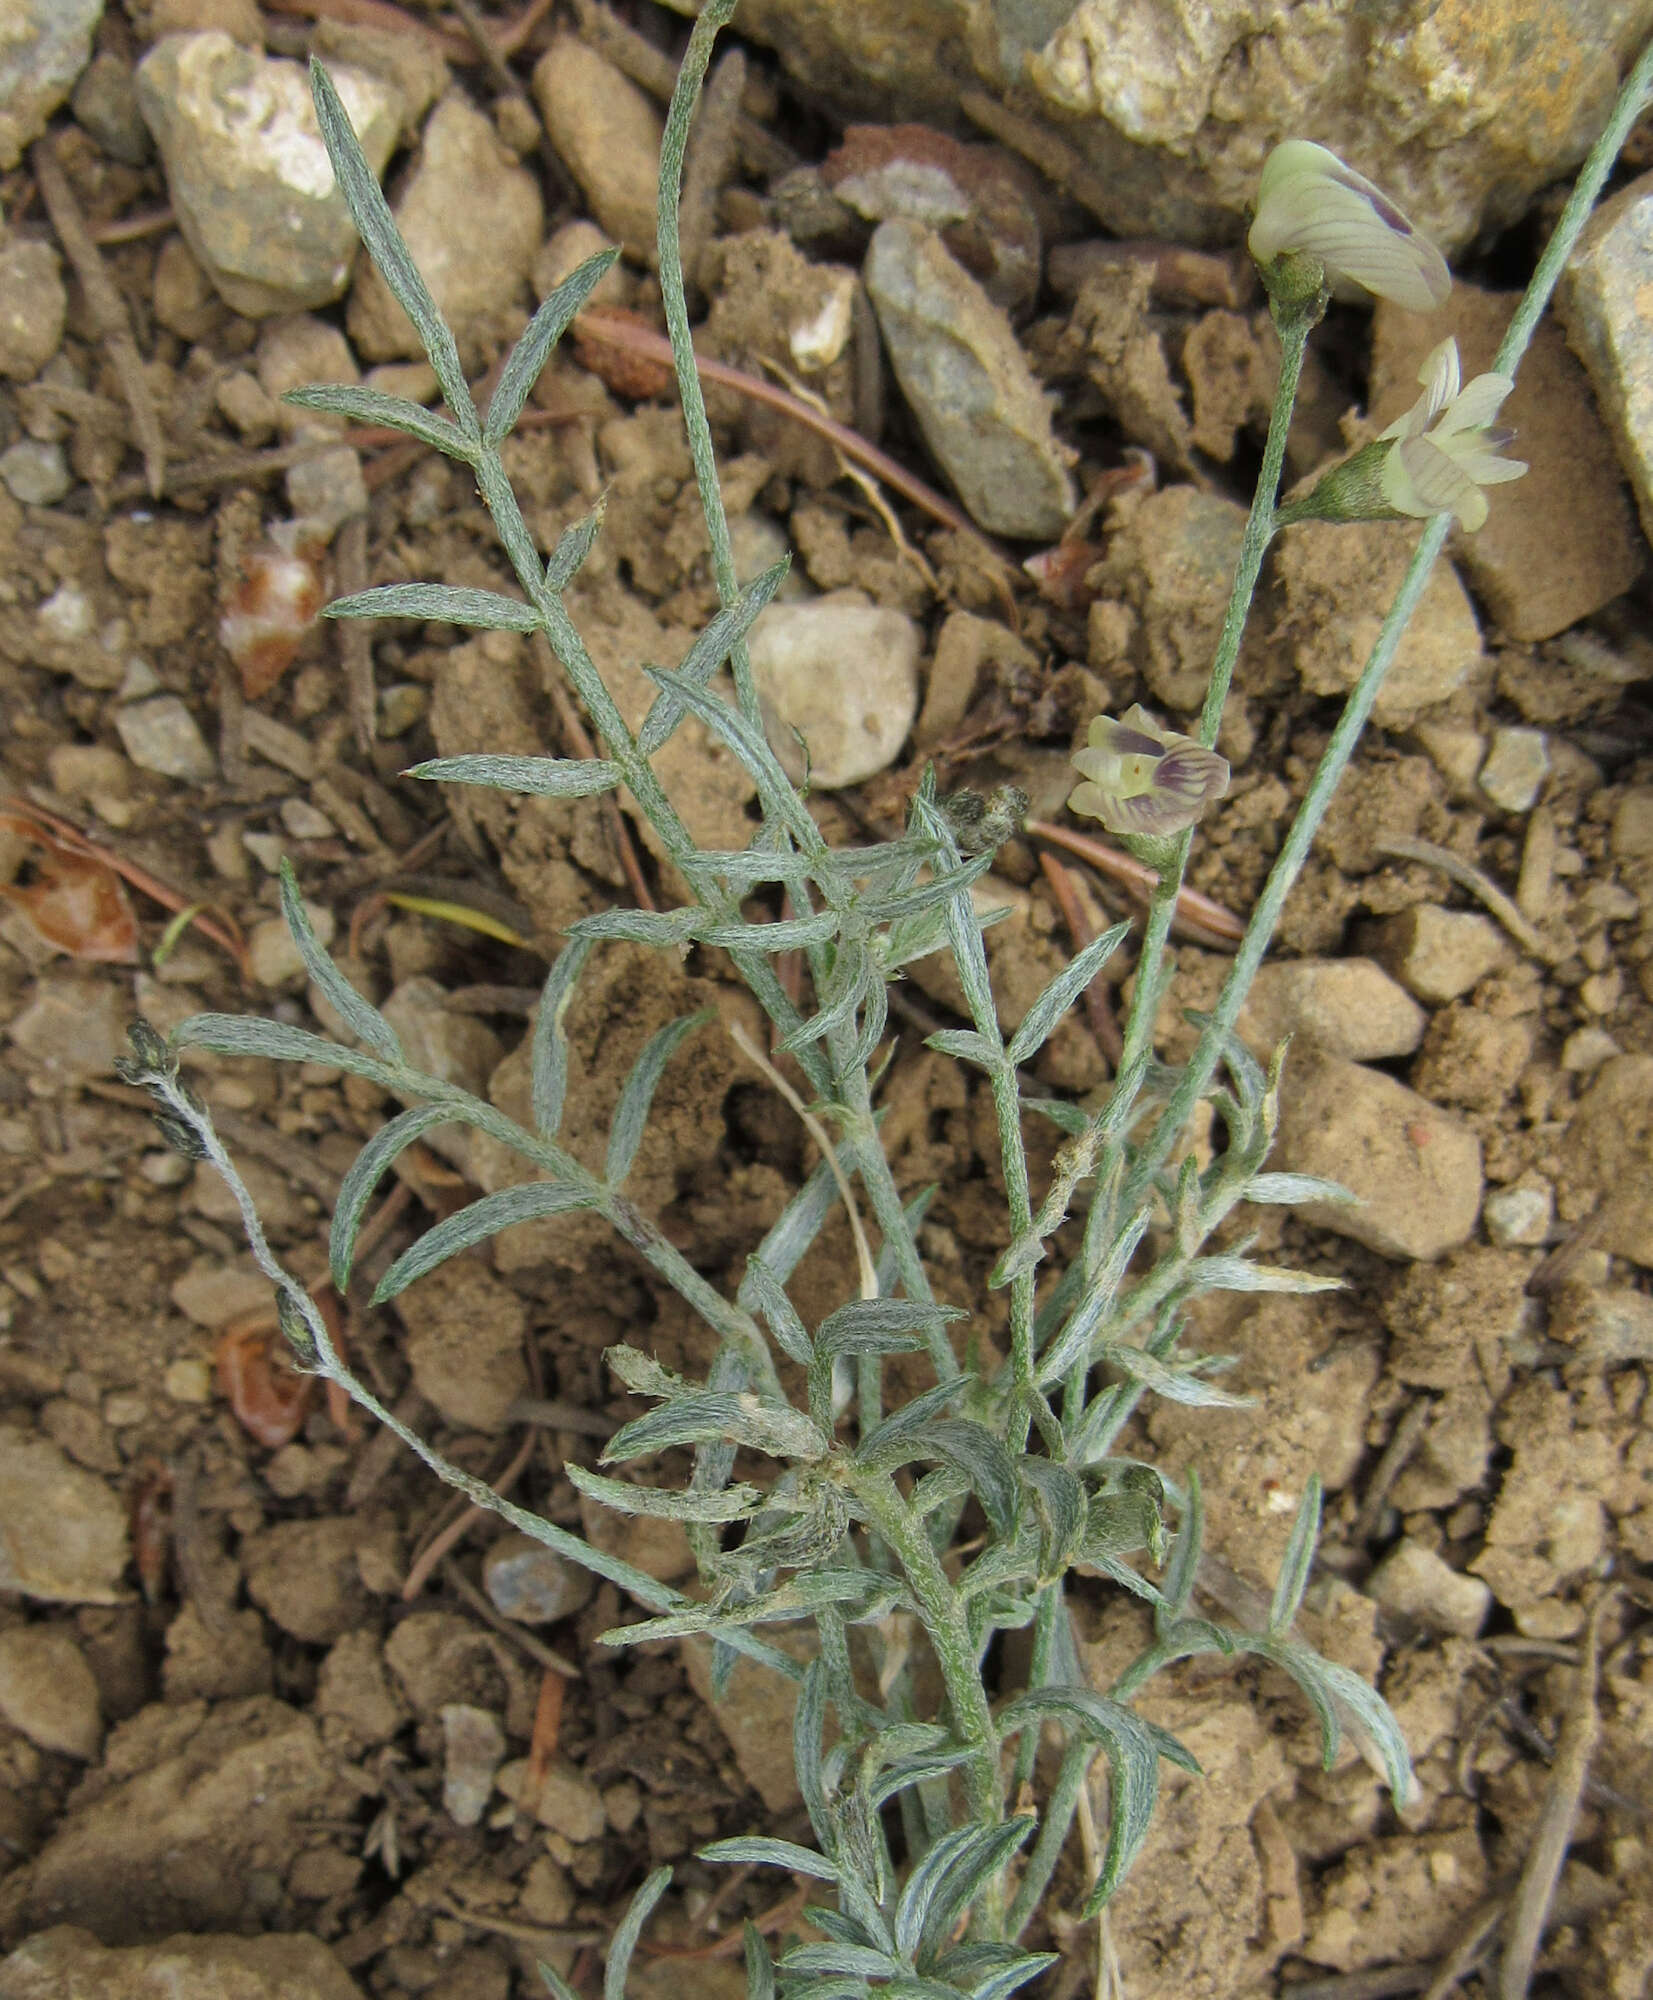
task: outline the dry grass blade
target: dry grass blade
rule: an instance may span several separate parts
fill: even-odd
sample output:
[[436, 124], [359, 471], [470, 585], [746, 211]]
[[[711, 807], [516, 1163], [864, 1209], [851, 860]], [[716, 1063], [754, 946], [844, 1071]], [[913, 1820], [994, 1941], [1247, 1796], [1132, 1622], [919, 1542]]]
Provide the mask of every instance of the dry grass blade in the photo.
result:
[[1550, 945], [1522, 913], [1514, 901], [1483, 872], [1448, 849], [1410, 836], [1380, 834], [1372, 842], [1377, 853], [1433, 867], [1472, 893], [1527, 952], [1547, 965], [1566, 955]]
[[150, 498], [159, 499], [165, 487], [166, 443], [123, 299], [110, 278], [49, 138], [37, 142], [30, 157], [36, 181], [54, 230], [76, 274], [132, 416], [133, 428], [143, 460]]
[[1513, 1898], [1499, 1969], [1498, 2000], [1526, 2000], [1538, 1950], [1601, 1728], [1597, 1703], [1601, 1628], [1605, 1613], [1618, 1594], [1610, 1587], [1601, 1593], [1591, 1610], [1571, 1704], [1562, 1725], [1549, 1787], [1532, 1847]]

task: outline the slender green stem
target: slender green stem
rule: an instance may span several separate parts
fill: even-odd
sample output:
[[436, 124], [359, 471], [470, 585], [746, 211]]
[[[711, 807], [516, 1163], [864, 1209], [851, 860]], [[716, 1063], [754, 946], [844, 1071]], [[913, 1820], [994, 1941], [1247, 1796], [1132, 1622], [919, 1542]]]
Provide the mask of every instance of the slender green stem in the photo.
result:
[[[1281, 344], [1281, 360], [1262, 464], [1241, 541], [1236, 572], [1217, 645], [1197, 733], [1200, 742], [1211, 748], [1216, 742], [1263, 560], [1275, 530], [1275, 508], [1282, 477], [1287, 440], [1309, 333], [1324, 311], [1324, 295], [1293, 308], [1274, 308]], [[1152, 895], [1138, 967], [1135, 999], [1125, 1027], [1119, 1074], [1128, 1074], [1133, 1063], [1151, 1048], [1160, 970], [1195, 833], [1191, 827], [1179, 837]]]
[[1002, 1818], [997, 1739], [965, 1608], [948, 1578], [924, 1528], [888, 1475], [845, 1464], [845, 1479], [874, 1529], [888, 1544], [910, 1588], [941, 1673], [957, 1739], [975, 1753], [962, 1769], [972, 1816], [987, 1824]]
[[1080, 1792], [1098, 1751], [1093, 1742], [1074, 1742], [1067, 1750], [1043, 1814], [1040, 1832], [1005, 1921], [1004, 1938], [1016, 1941], [1037, 1911], [1063, 1851], [1077, 1808]]

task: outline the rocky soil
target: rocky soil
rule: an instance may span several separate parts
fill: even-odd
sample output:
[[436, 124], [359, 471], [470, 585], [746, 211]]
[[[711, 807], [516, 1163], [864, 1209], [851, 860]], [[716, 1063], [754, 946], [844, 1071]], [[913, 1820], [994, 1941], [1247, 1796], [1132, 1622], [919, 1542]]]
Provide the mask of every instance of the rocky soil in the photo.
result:
[[[500, 589], [508, 575], [474, 491], [445, 459], [278, 399], [317, 380], [436, 400], [412, 327], [356, 248], [316, 136], [301, 60], [324, 58], [479, 384], [547, 291], [604, 241], [624, 248], [587, 327], [536, 384], [509, 465], [542, 548], [607, 494], [607, 526], [568, 604], [628, 716], [716, 606], [690, 463], [657, 359], [615, 341], [661, 325], [651, 250], [661, 107], [685, 24], [650, 3], [427, 9], [358, 0], [0, 0], [0, 1159], [0, 1997], [500, 2000], [540, 1992], [540, 1957], [593, 1995], [614, 1916], [650, 1865], [678, 1870], [637, 1962], [636, 1993], [739, 1994], [740, 1919], [793, 1927], [800, 1897], [692, 1858], [707, 1839], [757, 1827], [800, 1837], [785, 1690], [744, 1666], [722, 1702], [693, 1649], [602, 1650], [617, 1594], [453, 1504], [402, 1451], [273, 1360], [274, 1316], [221, 1184], [168, 1149], [112, 1065], [134, 1011], [167, 1028], [206, 1007], [326, 1026], [277, 912], [276, 867], [292, 860], [317, 927], [427, 1065], [511, 1106], [526, 1095], [528, 1011], [571, 920], [678, 888], [643, 829], [600, 804], [442, 792], [399, 775], [434, 753], [581, 753], [583, 729], [549, 658], [515, 635], [315, 623], [323, 596], [410, 577]], [[1653, 1991], [1653, 1295], [1653, 654], [1646, 533], [1653, 520], [1651, 141], [1641, 134], [1506, 407], [1531, 470], [1438, 570], [1241, 1026], [1259, 1052], [1293, 1035], [1276, 1166], [1342, 1180], [1360, 1206], [1248, 1217], [1269, 1258], [1346, 1281], [1313, 1299], [1217, 1302], [1198, 1330], [1256, 1402], [1231, 1413], [1152, 1404], [1124, 1448], [1205, 1480], [1214, 1603], [1241, 1614], [1268, 1585], [1308, 1475], [1330, 1495], [1305, 1630], [1386, 1691], [1418, 1759], [1421, 1799], [1399, 1817], [1354, 1743], [1329, 1774], [1295, 1694], [1259, 1669], [1166, 1675], [1143, 1705], [1195, 1751], [1108, 1926], [1130, 2000], [1340, 1999], [1418, 1991], [1512, 1889], [1545, 1815], [1562, 1727], [1600, 1730], [1534, 1992], [1631, 2000]], [[794, 548], [795, 572], [753, 644], [774, 733], [834, 841], [887, 833], [926, 759], [954, 786], [1017, 782], [1061, 826], [1070, 748], [1093, 714], [1140, 699], [1177, 722], [1198, 708], [1272, 385], [1274, 336], [1236, 244], [1244, 193], [1288, 112], [1415, 204], [1462, 272], [1440, 324], [1337, 306], [1314, 349], [1289, 453], [1294, 482], [1407, 407], [1420, 359], [1447, 330], [1482, 368], [1650, 7], [1498, 3], [1391, 38], [1377, 127], [1357, 8], [1284, 29], [1257, 9], [1079, 4], [1046, 44], [938, 27], [925, 7], [752, 0], [692, 155], [685, 254], [743, 576]], [[619, 1338], [702, 1367], [706, 1334], [620, 1245], [548, 1222], [446, 1266], [385, 1310], [328, 1299], [353, 1359], [397, 1411], [484, 1479], [667, 1579], [693, 1568], [679, 1529], [591, 1513], [566, 1478], [631, 1411], [599, 1358]], [[1183, 1054], [1416, 539], [1411, 525], [1289, 529], [1269, 563], [1224, 731], [1234, 787], [1201, 834], [1161, 1053]], [[669, 1071], [632, 1186], [698, 1268], [726, 1286], [813, 1162], [798, 1122], [715, 1028]], [[884, 1130], [903, 1187], [940, 1184], [923, 1235], [941, 1293], [1003, 1332], [985, 1277], [1006, 1241], [991, 1109], [978, 1082], [921, 1046], [961, 999], [933, 962], [899, 992]], [[392, 1107], [349, 1075], [217, 1057], [191, 1065], [285, 1259], [319, 1287], [339, 1179]], [[592, 961], [572, 1011], [571, 1144], [596, 1163], [621, 1079], [653, 1029], [696, 1005], [744, 1014], [726, 963], [614, 949]], [[989, 951], [1008, 1029], [1084, 932], [1136, 906], [1119, 876], [1033, 836], [1004, 849]], [[434, 1133], [374, 1213], [366, 1274], [510, 1165]], [[745, 774], [693, 724], [661, 756], [661, 777], [703, 843], [741, 846], [753, 823]], [[1130, 951], [1038, 1058], [1044, 1088], [1081, 1098], [1105, 1084]], [[1136, 1608], [1098, 1583], [1081, 1587], [1086, 1662], [1104, 1683], [1141, 1644]], [[1076, 1854], [1047, 1910], [1062, 2000], [1096, 1979]], [[841, 1303], [851, 1250], [835, 1221], [796, 1282], [806, 1318]], [[776, 403], [777, 386], [890, 455], [856, 462]], [[1593, 1696], [1583, 1672], [1590, 1608], [1611, 1587]]]

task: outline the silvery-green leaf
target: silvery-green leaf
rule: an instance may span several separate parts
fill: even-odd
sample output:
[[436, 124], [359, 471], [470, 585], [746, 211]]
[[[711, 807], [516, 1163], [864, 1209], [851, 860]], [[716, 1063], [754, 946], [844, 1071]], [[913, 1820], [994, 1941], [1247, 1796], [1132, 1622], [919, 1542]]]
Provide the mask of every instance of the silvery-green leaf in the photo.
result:
[[939, 1749], [899, 1760], [878, 1776], [868, 1787], [868, 1797], [875, 1807], [880, 1807], [908, 1787], [928, 1783], [937, 1778], [946, 1776], [973, 1757], [976, 1752], [963, 1745], [947, 1750]]
[[1079, 952], [1044, 988], [1015, 1032], [1008, 1047], [1008, 1058], [1014, 1066], [1030, 1061], [1129, 933], [1128, 922], [1112, 926]]
[[743, 1945], [747, 1984], [747, 2000], [776, 2000], [776, 1982], [773, 1960], [766, 1942], [749, 1918], [743, 1924]]
[[692, 942], [705, 913], [693, 905], [657, 912], [615, 907], [578, 920], [567, 928], [566, 935], [572, 940], [635, 942], [662, 949], [680, 948]]
[[594, 1473], [570, 1460], [564, 1469], [574, 1487], [613, 1511], [624, 1515], [712, 1523], [733, 1522], [751, 1517], [764, 1503], [764, 1494], [748, 1483], [701, 1493], [638, 1486]]
[[937, 1328], [968, 1316], [959, 1308], [944, 1306], [932, 1301], [897, 1298], [853, 1300], [830, 1313], [817, 1331], [817, 1345], [826, 1345], [835, 1352], [859, 1351], [850, 1344], [853, 1340]]
[[191, 1016], [171, 1033], [171, 1047], [199, 1046], [221, 1054], [253, 1056], [269, 1060], [325, 1065], [368, 1078], [387, 1089], [395, 1088], [396, 1076], [381, 1060], [296, 1027], [255, 1017], [207, 1013]]
[[1271, 1636], [1282, 1636], [1288, 1632], [1297, 1614], [1310, 1575], [1319, 1534], [1322, 1504], [1322, 1485], [1318, 1475], [1310, 1474], [1281, 1563], [1267, 1625]]
[[1298, 1294], [1308, 1294], [1344, 1288], [1345, 1281], [1340, 1277], [1314, 1274], [1253, 1263], [1243, 1257], [1230, 1255], [1216, 1255], [1193, 1260], [1187, 1267], [1189, 1293], [1219, 1291]]
[[784, 1287], [759, 1250], [750, 1257], [738, 1296], [742, 1305], [763, 1315], [777, 1343], [792, 1360], [807, 1368], [813, 1358], [813, 1343]]
[[339, 415], [354, 423], [398, 430], [452, 458], [470, 463], [475, 459], [475, 444], [451, 421], [417, 403], [353, 384], [314, 384], [285, 391], [280, 400], [288, 405]]
[[829, 909], [801, 917], [758, 923], [716, 923], [708, 925], [699, 935], [699, 941], [707, 946], [734, 949], [742, 945], [754, 945], [766, 953], [806, 948], [831, 941], [836, 937], [843, 920], [839, 912]]
[[929, 882], [895, 896], [865, 905], [861, 913], [866, 923], [884, 925], [906, 921], [925, 912], [963, 898], [967, 903], [969, 889], [990, 871], [996, 856], [990, 852], [972, 858]]
[[569, 798], [584, 797], [610, 790], [620, 783], [620, 767], [611, 761], [599, 759], [562, 759], [471, 754], [427, 760], [404, 771], [402, 776], [424, 780], [462, 783], [520, 795]]
[[610, 1946], [604, 1977], [603, 2000], [625, 2000], [625, 1986], [631, 1960], [644, 1924], [672, 1880], [671, 1867], [660, 1867], [649, 1875], [634, 1896]]
[[886, 1979], [903, 1968], [899, 1960], [871, 1947], [837, 1942], [795, 1946], [778, 1961], [778, 1972], [789, 1976], [842, 1974], [859, 1979]]
[[778, 1457], [814, 1462], [826, 1455], [827, 1441], [803, 1413], [783, 1404], [765, 1402], [752, 1394], [692, 1390], [677, 1396], [621, 1428], [609, 1441], [602, 1455], [610, 1463], [676, 1446], [724, 1440]]
[[376, 1287], [371, 1303], [381, 1305], [446, 1259], [496, 1235], [510, 1226], [594, 1206], [593, 1194], [578, 1184], [554, 1181], [531, 1181], [498, 1191], [476, 1200], [436, 1225], [395, 1260]]
[[870, 984], [883, 982], [864, 945], [852, 938], [841, 942], [820, 1010], [790, 1031], [778, 1044], [779, 1051], [792, 1053], [812, 1041], [825, 1040], [854, 1021]]
[[833, 1883], [839, 1879], [839, 1868], [822, 1854], [789, 1841], [761, 1836], [741, 1836], [718, 1841], [697, 1851], [701, 1860], [738, 1865], [771, 1865]]
[[563, 531], [547, 562], [544, 580], [546, 591], [554, 596], [566, 590], [588, 557], [602, 526], [606, 510], [606, 499], [600, 499], [597, 506], [587, 515]]
[[537, 1968], [553, 2000], [579, 2000], [559, 1973], [545, 1961], [537, 1961]]
[[1064, 1379], [1072, 1367], [1083, 1361], [1088, 1367], [1091, 1347], [1096, 1330], [1114, 1302], [1136, 1250], [1149, 1226], [1151, 1211], [1144, 1207], [1117, 1229], [1103, 1261], [1092, 1276], [1080, 1302], [1050, 1344], [1038, 1354], [1037, 1379], [1040, 1388]]
[[1031, 1813], [988, 1827], [970, 1825], [950, 1831], [935, 1842], [912, 1871], [899, 1899], [895, 1917], [895, 1943], [898, 1954], [912, 1961], [942, 1938], [986, 1881], [999, 1873], [1030, 1833], [1034, 1823]]
[[1084, 1490], [1077, 1476], [1067, 1467], [1047, 1458], [1025, 1455], [1016, 1462], [1021, 1477], [1032, 1490], [1044, 1524], [1043, 1566], [1047, 1574], [1060, 1575], [1071, 1565], [1086, 1524], [1086, 1502]]
[[379, 272], [413, 324], [460, 429], [470, 438], [480, 439], [475, 408], [453, 338], [407, 248], [325, 68], [313, 57], [310, 66], [311, 88], [320, 129], [341, 192], [355, 224]]
[[691, 1386], [684, 1378], [666, 1369], [651, 1356], [625, 1345], [615, 1345], [604, 1350], [604, 1359], [621, 1383], [635, 1393], [658, 1397], [669, 1397], [687, 1392]]
[[290, 862], [283, 856], [280, 865], [280, 893], [284, 918], [309, 974], [351, 1033], [385, 1061], [400, 1065], [405, 1061], [399, 1040], [382, 1014], [351, 986], [318, 941], [302, 901], [297, 880]]
[[544, 984], [534, 1023], [531, 1048], [531, 1099], [536, 1128], [546, 1138], [554, 1138], [560, 1128], [567, 1083], [568, 1046], [565, 1021], [579, 975], [592, 948], [588, 941], [574, 941], [565, 946], [551, 967]]
[[1285, 1670], [1307, 1697], [1321, 1727], [1323, 1767], [1333, 1768], [1342, 1739], [1338, 1705], [1347, 1709], [1376, 1746], [1396, 1805], [1404, 1806], [1416, 1800], [1418, 1789], [1403, 1735], [1388, 1704], [1357, 1673], [1323, 1658], [1298, 1642], [1281, 1639], [1256, 1644], [1253, 1649]]
[[1256, 1398], [1222, 1390], [1190, 1368], [1171, 1368], [1143, 1348], [1126, 1343], [1102, 1342], [1093, 1349], [1093, 1361], [1111, 1365], [1167, 1401], [1193, 1407], [1239, 1408], [1252, 1406]]
[[823, 1778], [822, 1749], [828, 1689], [826, 1664], [818, 1655], [807, 1665], [800, 1685], [793, 1720], [794, 1771], [813, 1833], [823, 1848], [831, 1844], [831, 1824]]
[[611, 1121], [604, 1177], [611, 1189], [619, 1190], [628, 1175], [641, 1142], [656, 1089], [672, 1055], [689, 1035], [716, 1017], [714, 1010], [706, 1009], [679, 1018], [656, 1032], [644, 1047], [627, 1078]]
[[1013, 1534], [1020, 1506], [1021, 1489], [1013, 1459], [1002, 1442], [981, 1424], [962, 1419], [948, 1419], [928, 1424], [921, 1433], [921, 1456], [943, 1458], [966, 1474], [997, 1536], [1007, 1537]]
[[543, 301], [512, 350], [489, 403], [483, 434], [487, 444], [498, 446], [512, 430], [532, 388], [558, 340], [602, 278], [620, 256], [619, 248], [609, 247], [588, 258]]
[[1164, 1618], [1155, 1622], [1162, 1638], [1171, 1623], [1184, 1617], [1196, 1582], [1203, 1541], [1203, 1491], [1197, 1468], [1189, 1468], [1181, 1523], [1174, 1542], [1161, 1587], [1165, 1602]]
[[1056, 1125], [1068, 1136], [1077, 1137], [1087, 1130], [1091, 1122], [1089, 1116], [1081, 1106], [1069, 1100], [1056, 1100], [1045, 1098], [1022, 1098], [1022, 1111], [1039, 1115]]
[[334, 1286], [341, 1297], [345, 1295], [354, 1258], [355, 1245], [365, 1207], [379, 1181], [403, 1149], [437, 1125], [458, 1121], [461, 1112], [454, 1106], [428, 1104], [414, 1107], [391, 1119], [369, 1138], [345, 1175], [340, 1187], [330, 1230], [329, 1266]]
[[534, 609], [522, 600], [489, 591], [420, 582], [409, 582], [376, 587], [333, 600], [325, 608], [324, 615], [333, 619], [405, 618], [489, 630], [505, 630], [526, 634], [538, 629], [540, 620]]
[[1251, 1178], [1242, 1189], [1242, 1198], [1252, 1203], [1294, 1205], [1322, 1202], [1350, 1205], [1356, 1204], [1360, 1198], [1337, 1182], [1313, 1176], [1285, 1173], [1260, 1173]]
[[880, 1423], [861, 1443], [855, 1454], [856, 1463], [878, 1471], [889, 1471], [909, 1460], [914, 1454], [910, 1448], [913, 1438], [953, 1403], [973, 1380], [973, 1376], [961, 1374], [924, 1392]]
[[[743, 589], [734, 601], [719, 612], [699, 634], [677, 670], [676, 678], [704, 688], [775, 596], [790, 570], [790, 557], [783, 557]], [[666, 743], [684, 712], [684, 704], [677, 694], [664, 689], [653, 703], [637, 736], [638, 745], [645, 755], [653, 755]]]
[[943, 1030], [927, 1036], [925, 1046], [950, 1057], [975, 1063], [987, 1070], [996, 1067], [999, 1060], [999, 1054], [986, 1039], [974, 1030]]

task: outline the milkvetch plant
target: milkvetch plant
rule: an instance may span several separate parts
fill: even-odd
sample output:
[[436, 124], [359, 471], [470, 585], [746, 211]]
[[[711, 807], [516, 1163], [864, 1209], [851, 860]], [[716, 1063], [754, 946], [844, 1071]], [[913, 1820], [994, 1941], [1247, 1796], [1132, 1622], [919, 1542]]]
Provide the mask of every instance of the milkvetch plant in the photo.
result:
[[[1285, 1051], [1260, 1066], [1233, 1034], [1241, 1005], [1448, 527], [1437, 509], [1265, 887], [1227, 983], [1185, 1064], [1166, 1066], [1151, 1048], [1172, 913], [1198, 816], [1221, 801], [1228, 768], [1214, 748], [1247, 610], [1268, 543], [1288, 516], [1276, 497], [1303, 346], [1338, 273], [1411, 302], [1433, 301], [1444, 267], [1377, 191], [1315, 147], [1269, 162], [1251, 243], [1269, 278], [1284, 359], [1264, 459], [1205, 705], [1190, 736], [1137, 711], [1094, 725], [1074, 805], [1153, 843], [1157, 870], [1117, 1076], [1095, 1109], [1027, 1094], [1023, 1073], [1126, 934], [1118, 925], [1076, 955], [1006, 1037], [993, 1000], [976, 888], [1026, 805], [1013, 794], [943, 798], [925, 777], [900, 837], [849, 851], [831, 847], [767, 742], [744, 640], [787, 568], [737, 583], [690, 339], [675, 226], [683, 147], [714, 39], [734, 0], [706, 0], [692, 34], [662, 148], [661, 282], [722, 608], [674, 670], [650, 669], [654, 704], [633, 730], [603, 683], [564, 601], [600, 525], [594, 514], [545, 552], [531, 536], [500, 455], [536, 376], [610, 261], [595, 257], [544, 301], [482, 410], [324, 71], [312, 71], [317, 110], [339, 183], [370, 253], [419, 332], [448, 404], [445, 415], [353, 385], [304, 390], [290, 400], [403, 431], [469, 468], [492, 516], [521, 594], [408, 583], [333, 603], [332, 617], [402, 617], [543, 635], [589, 714], [604, 754], [584, 760], [481, 755], [434, 759], [412, 777], [566, 799], [628, 789], [692, 898], [663, 913], [616, 908], [575, 922], [547, 978], [531, 1034], [531, 1124], [422, 1071], [317, 943], [289, 869], [282, 904], [309, 973], [345, 1040], [270, 1021], [202, 1014], [166, 1041], [140, 1022], [124, 1074], [152, 1092], [166, 1134], [230, 1185], [298, 1363], [345, 1389], [461, 1493], [618, 1586], [646, 1615], [604, 1635], [609, 1645], [704, 1635], [720, 1686], [742, 1653], [797, 1684], [794, 1759], [814, 1845], [751, 1834], [713, 1844], [709, 1858], [788, 1869], [820, 1885], [805, 1941], [745, 1937], [751, 1999], [1007, 1997], [1053, 1961], [1027, 1944], [1083, 1800], [1105, 1782], [1106, 1826], [1079, 1908], [1094, 1917], [1116, 1892], [1149, 1830], [1162, 1763], [1195, 1769], [1188, 1752], [1132, 1706], [1153, 1676], [1191, 1655], [1261, 1658], [1292, 1679], [1317, 1715], [1328, 1761], [1352, 1721], [1400, 1800], [1414, 1784], [1399, 1731], [1381, 1696], [1296, 1633], [1320, 1519], [1317, 1481], [1303, 1495], [1268, 1613], [1253, 1629], [1218, 1623], [1198, 1609], [1203, 1511], [1197, 1470], [1161, 1471], [1121, 1451], [1123, 1429], [1144, 1398], [1232, 1406], [1221, 1358], [1190, 1349], [1187, 1309], [1206, 1293], [1315, 1292], [1329, 1282], [1259, 1262], [1248, 1239], [1212, 1241], [1242, 1206], [1347, 1199], [1332, 1183], [1269, 1171]], [[711, 1327], [718, 1349], [705, 1380], [688, 1380], [631, 1344], [608, 1353], [616, 1378], [646, 1405], [608, 1444], [602, 1470], [566, 1469], [595, 1502], [684, 1523], [700, 1569], [693, 1599], [486, 1488], [402, 1423], [346, 1365], [308, 1293], [270, 1251], [250, 1196], [178, 1061], [191, 1048], [334, 1066], [403, 1102], [346, 1173], [329, 1237], [332, 1282], [349, 1288], [366, 1205], [404, 1148], [439, 1124], [465, 1126], [518, 1153], [536, 1177], [471, 1202], [395, 1257], [372, 1293], [378, 1304], [515, 1222], [598, 1215]], [[725, 951], [802, 1079], [825, 1155], [724, 1295], [680, 1253], [626, 1191], [655, 1089], [710, 1021], [686, 1016], [650, 1039], [620, 1094], [601, 1173], [580, 1162], [559, 1135], [574, 1076], [564, 1019], [590, 956], [611, 941]], [[993, 1107], [1005, 1189], [1007, 1245], [988, 1281], [1007, 1297], [1006, 1354], [998, 1360], [965, 1313], [937, 1301], [919, 1242], [929, 1191], [904, 1201], [879, 1138], [878, 1087], [887, 1060], [888, 984], [907, 963], [939, 951], [952, 959], [968, 1016], [928, 1045], [979, 1073]], [[762, 821], [743, 850], [697, 848], [650, 762], [689, 715], [722, 740], [754, 780]], [[1071, 1575], [1082, 1564], [1148, 1607], [1153, 1638], [1109, 1688], [1086, 1681], [1070, 1617]], [[1509, 376], [1645, 94], [1653, 59], [1642, 59], [1505, 339], [1495, 374]], [[1427, 444], [1482, 484], [1494, 405], [1472, 385], [1397, 426], [1387, 450]], [[799, 1263], [840, 1204], [855, 1225], [859, 1282], [813, 1326], [788, 1290]], [[647, 1879], [611, 1945], [605, 1995], [620, 2000], [633, 1945], [670, 1876]], [[1064, 1136], [1037, 1204], [1023, 1130], [1029, 1118], [1054, 1122]], [[915, 1356], [928, 1386], [892, 1407], [884, 1363]], [[792, 999], [774, 957], [805, 954], [814, 1008]], [[1178, 1157], [1178, 1141], [1204, 1104], [1222, 1143]], [[1027, 1630], [1026, 1674], [1007, 1681], [995, 1634]], [[768, 1628], [803, 1623], [815, 1637], [805, 1663], [768, 1642]], [[1408, 494], [1463, 503], [1414, 453]], [[692, 1455], [687, 1481], [629, 1476], [674, 1450]]]

